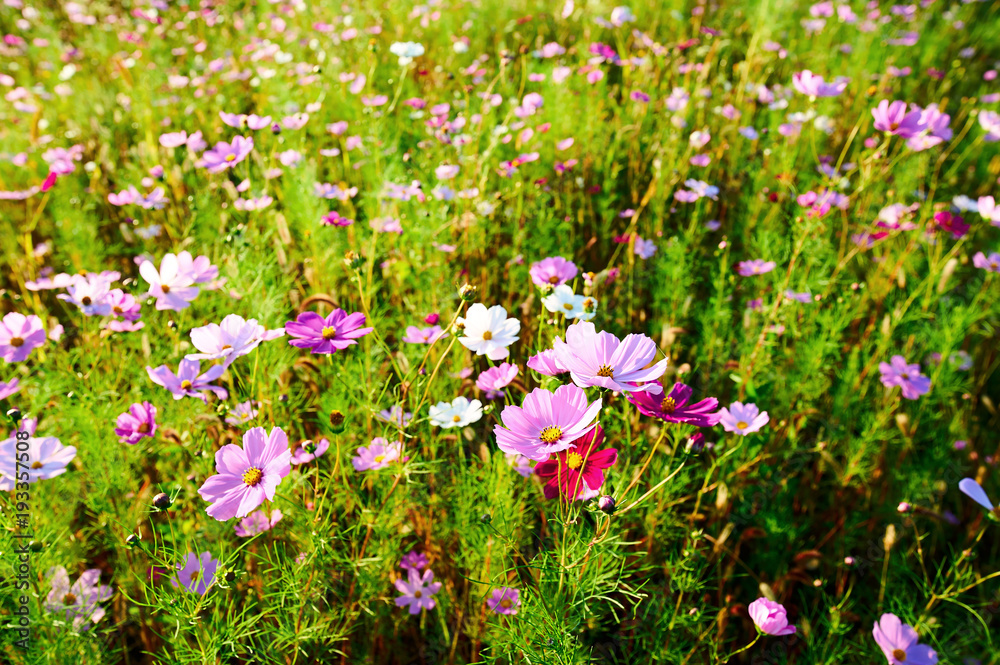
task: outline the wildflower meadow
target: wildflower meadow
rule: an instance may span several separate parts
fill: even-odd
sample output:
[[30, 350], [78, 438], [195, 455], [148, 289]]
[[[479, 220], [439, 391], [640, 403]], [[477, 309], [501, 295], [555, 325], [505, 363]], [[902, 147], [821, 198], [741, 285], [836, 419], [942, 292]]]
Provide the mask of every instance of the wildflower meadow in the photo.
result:
[[1, 0], [0, 36], [0, 664], [371, 664], [998, 665], [1000, 654], [1000, 0], [668, 1], [620, 5], [599, 0], [432, 0], [326, 3], [301, 0]]

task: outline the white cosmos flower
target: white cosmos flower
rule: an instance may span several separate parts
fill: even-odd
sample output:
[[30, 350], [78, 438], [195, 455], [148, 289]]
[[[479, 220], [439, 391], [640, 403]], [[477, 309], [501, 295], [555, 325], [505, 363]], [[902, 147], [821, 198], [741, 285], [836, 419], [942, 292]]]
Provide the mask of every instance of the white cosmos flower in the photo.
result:
[[428, 408], [431, 423], [444, 429], [456, 427], [464, 427], [480, 420], [483, 414], [480, 400], [470, 400], [459, 395], [451, 403], [445, 402], [440, 402]]
[[565, 284], [556, 287], [552, 293], [543, 299], [542, 303], [549, 312], [556, 313], [561, 313], [568, 319], [577, 319], [587, 321], [593, 319], [596, 314], [597, 299], [587, 296], [574, 294], [571, 287]]
[[390, 52], [398, 57], [400, 66], [405, 66], [411, 63], [413, 59], [424, 54], [425, 50], [422, 44], [414, 42], [394, 42], [390, 47]]
[[507, 357], [509, 353], [508, 347], [519, 339], [520, 323], [517, 319], [507, 317], [507, 311], [501, 306], [497, 305], [487, 309], [482, 303], [476, 303], [469, 308], [465, 318], [460, 320], [464, 325], [464, 336], [457, 340], [464, 346], [478, 355], [484, 355], [493, 360], [499, 360]]

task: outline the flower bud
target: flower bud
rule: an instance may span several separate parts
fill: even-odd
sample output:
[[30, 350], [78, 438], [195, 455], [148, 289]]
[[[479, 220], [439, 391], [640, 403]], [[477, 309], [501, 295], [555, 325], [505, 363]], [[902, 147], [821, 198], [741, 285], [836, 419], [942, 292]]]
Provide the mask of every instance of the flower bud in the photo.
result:
[[490, 524], [492, 521], [492, 515], [488, 513], [485, 513], [480, 516], [480, 521], [485, 524]]
[[133, 533], [128, 536], [125, 541], [127, 546], [130, 548], [133, 548], [140, 544], [140, 540], [139, 536]]
[[348, 251], [345, 255], [344, 264], [350, 269], [355, 270], [361, 266], [363, 262], [363, 258], [356, 252], [352, 251]]
[[8, 410], [6, 414], [13, 424], [17, 427], [22, 418], [22, 414], [20, 410], [16, 408], [11, 408], [13, 409]]
[[472, 302], [476, 298], [478, 291], [477, 287], [476, 287], [467, 283], [460, 286], [459, 293], [461, 299], [466, 302]]
[[346, 419], [345, 415], [340, 410], [333, 410], [330, 414], [329, 421], [334, 433], [340, 433], [344, 431], [345, 427], [344, 427]]
[[159, 493], [153, 497], [153, 503], [154, 507], [161, 511], [165, 510], [171, 506], [172, 501], [169, 495], [165, 493]]
[[912, 511], [912, 507], [909, 503], [905, 502], [901, 502], [897, 507], [897, 511], [902, 514], [906, 514]]
[[225, 572], [224, 578], [227, 583], [231, 583], [236, 580], [236, 576], [235, 571], [229, 570]]
[[615, 500], [612, 496], [604, 495], [598, 499], [598, 508], [606, 514], [611, 515], [615, 512], [616, 506]]

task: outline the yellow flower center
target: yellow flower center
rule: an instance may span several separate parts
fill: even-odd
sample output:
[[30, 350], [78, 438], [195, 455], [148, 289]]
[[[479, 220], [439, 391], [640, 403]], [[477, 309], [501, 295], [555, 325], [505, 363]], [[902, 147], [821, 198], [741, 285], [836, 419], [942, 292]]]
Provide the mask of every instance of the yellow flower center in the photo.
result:
[[414, 592], [414, 597], [419, 599], [420, 598], [422, 597], [422, 592], [419, 590], [418, 590]]
[[148, 433], [150, 431], [150, 427], [148, 423], [144, 422], [140, 424], [138, 428], [138, 432], [143, 433]]
[[737, 424], [737, 428], [740, 429], [745, 429], [750, 425], [746, 422], [744, 421], [738, 421]]
[[385, 455], [379, 455], [374, 458], [375, 463], [382, 463], [385, 458]]
[[170, 293], [170, 289], [169, 285], [163, 284], [161, 284], [161, 291], [165, 294], [166, 294]]
[[16, 348], [22, 346], [24, 342], [23, 338], [19, 337], [14, 337], [10, 339], [9, 345]]
[[243, 480], [246, 485], [251, 487], [255, 486], [261, 482], [263, 475], [262, 470], [256, 467], [252, 467], [243, 473]]
[[200, 575], [200, 571], [196, 570], [192, 571], [190, 575], [190, 579], [192, 583], [196, 581], [198, 579]]
[[562, 435], [561, 427], [556, 426], [550, 426], [543, 429], [540, 434], [539, 437], [542, 442], [550, 444], [554, 443], [560, 439]]
[[906, 661], [907, 655], [905, 651], [901, 649], [894, 649], [892, 653], [894, 659], [901, 661]]
[[674, 412], [676, 408], [676, 403], [673, 398], [668, 396], [663, 399], [661, 403], [661, 410], [664, 412], [669, 414]]
[[574, 470], [580, 468], [583, 464], [583, 457], [578, 453], [574, 452], [570, 452], [566, 457], [566, 464], [569, 469]]
[[43, 468], [44, 465], [39, 461], [36, 461], [32, 463], [31, 468], [34, 469]]
[[513, 604], [511, 600], [506, 598], [504, 598], [504, 599], [500, 601], [499, 606], [505, 609], [509, 609]]
[[607, 365], [601, 365], [598, 370], [597, 375], [603, 377], [613, 378], [614, 374], [614, 369]]
[[84, 296], [81, 300], [82, 304], [85, 306], [90, 306], [92, 303], [92, 298], [88, 296]]
[[117, 306], [114, 306], [113, 310], [115, 314], [120, 315], [124, 312], [123, 311], [121, 307], [116, 305]]
[[488, 330], [483, 332], [482, 337], [483, 340], [491, 340], [493, 336], [491, 331]]
[[193, 383], [189, 380], [183, 380], [181, 383], [181, 388], [185, 390], [191, 389]]
[[70, 592], [65, 594], [62, 600], [64, 605], [74, 605], [77, 601], [77, 597], [72, 593]]
[[571, 310], [573, 309], [573, 305], [570, 303], [566, 303], [562, 306], [567, 310]]
[[461, 417], [459, 415], [455, 415], [452, 419], [456, 423], [461, 421]]
[[237, 155], [233, 154], [229, 154], [224, 158], [226, 162], [231, 162], [235, 161]]
[[558, 284], [559, 280], [559, 276], [553, 275], [547, 281], [551, 284]]
[[322, 335], [323, 339], [328, 340], [334, 339], [337, 335], [337, 331], [335, 327], [331, 326], [327, 326], [322, 329]]

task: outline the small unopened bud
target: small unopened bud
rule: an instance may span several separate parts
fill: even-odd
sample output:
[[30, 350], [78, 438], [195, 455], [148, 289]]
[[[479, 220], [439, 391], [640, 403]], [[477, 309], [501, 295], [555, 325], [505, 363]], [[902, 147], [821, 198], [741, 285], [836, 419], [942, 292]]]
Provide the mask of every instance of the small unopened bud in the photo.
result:
[[155, 495], [153, 499], [153, 503], [154, 507], [161, 511], [165, 510], [171, 506], [172, 501], [169, 495], [165, 493], [160, 493]]
[[480, 521], [485, 524], [490, 524], [492, 521], [492, 515], [488, 513], [485, 513], [480, 516]]
[[353, 270], [359, 268], [363, 262], [363, 258], [356, 252], [352, 251], [348, 251], [345, 255], [344, 264], [349, 268]]
[[276, 135], [277, 135], [281, 133], [281, 128], [280, 124], [276, 123], [274, 123], [271, 128], [272, 133]]
[[6, 412], [6, 415], [15, 426], [19, 426], [18, 425], [22, 418], [22, 414], [20, 410], [16, 408], [12, 408]]
[[129, 548], [133, 548], [140, 544], [140, 539], [138, 535], [134, 534], [130, 534], [125, 540], [126, 544]]
[[612, 496], [604, 495], [598, 499], [598, 508], [603, 512], [611, 516], [615, 512], [616, 506], [615, 500]]
[[688, 439], [685, 446], [686, 451], [693, 454], [701, 453], [705, 446], [704, 436], [701, 432], [697, 432]]
[[32, 552], [41, 552], [45, 545], [40, 541], [31, 541], [29, 546]]
[[897, 511], [902, 514], [906, 514], [912, 512], [912, 507], [909, 503], [905, 502], [901, 502], [897, 507]]
[[476, 299], [478, 291], [477, 287], [466, 283], [459, 288], [459, 294], [461, 299], [466, 302], [470, 302]]
[[334, 433], [339, 433], [343, 431], [346, 418], [342, 412], [338, 410], [335, 410], [330, 413], [329, 420], [330, 424], [334, 431]]
[[236, 580], [236, 576], [235, 571], [229, 570], [225, 572], [224, 578], [227, 583], [231, 583]]
[[844, 564], [848, 566], [852, 566], [855, 564], [855, 560], [853, 556], [848, 556], [844, 558]]

